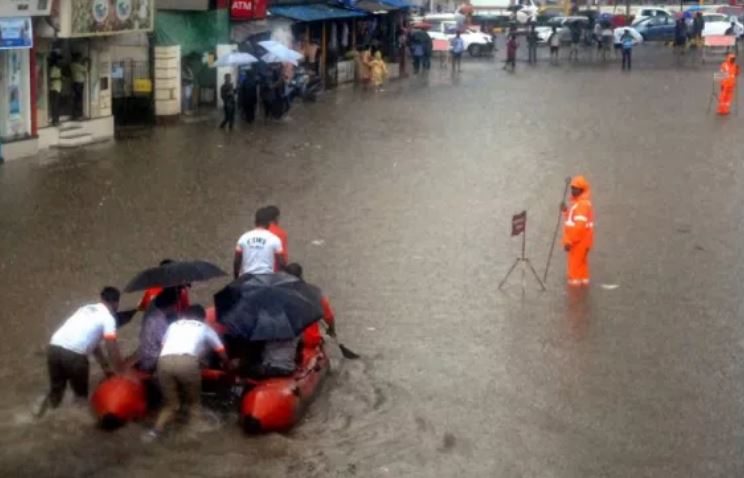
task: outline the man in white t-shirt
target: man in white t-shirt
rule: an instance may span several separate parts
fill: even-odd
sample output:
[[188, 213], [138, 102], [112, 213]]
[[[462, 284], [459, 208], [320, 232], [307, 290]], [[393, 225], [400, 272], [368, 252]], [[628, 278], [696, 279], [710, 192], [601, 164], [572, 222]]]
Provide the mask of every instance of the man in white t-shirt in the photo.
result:
[[223, 344], [216, 332], [204, 322], [206, 314], [203, 306], [193, 305], [187, 310], [183, 317], [170, 324], [165, 335], [157, 366], [157, 375], [163, 398], [163, 405], [153, 429], [147, 432], [143, 438], [144, 442], [151, 442], [161, 434], [167, 424], [181, 408], [189, 416], [200, 410], [201, 390], [201, 368], [200, 361], [208, 352], [213, 351], [219, 355], [225, 369], [230, 366]]
[[105, 287], [100, 294], [101, 302], [84, 306], [77, 310], [52, 336], [48, 350], [47, 358], [50, 381], [50, 391], [45, 402], [55, 409], [62, 402], [68, 380], [76, 397], [87, 401], [88, 393], [89, 368], [88, 355], [93, 354], [107, 375], [112, 373], [111, 368], [104, 358], [100, 345], [102, 341], [106, 343], [109, 360], [115, 371], [122, 371], [122, 362], [119, 349], [116, 341], [117, 315], [120, 295], [119, 291], [112, 287]]
[[234, 260], [234, 275], [235, 279], [244, 274], [268, 274], [276, 272], [275, 265], [279, 265], [279, 270], [286, 265], [283, 252], [283, 248], [280, 238], [268, 230], [273, 218], [270, 211], [265, 208], [261, 208], [256, 212], [254, 229], [242, 235], [238, 241], [236, 246]]

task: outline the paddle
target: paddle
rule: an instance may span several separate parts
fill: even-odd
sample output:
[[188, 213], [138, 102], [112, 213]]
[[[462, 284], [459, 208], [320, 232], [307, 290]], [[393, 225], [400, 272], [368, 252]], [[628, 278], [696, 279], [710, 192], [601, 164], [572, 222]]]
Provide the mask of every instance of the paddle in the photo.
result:
[[[341, 352], [343, 357], [350, 360], [355, 360], [360, 358], [361, 356], [350, 349], [343, 344], [339, 342], [337, 336], [336, 338], [335, 329], [330, 329], [332, 328], [328, 327], [326, 329], [327, 334], [332, 340], [339, 348]], [[330, 333], [331, 330], [334, 333]]]

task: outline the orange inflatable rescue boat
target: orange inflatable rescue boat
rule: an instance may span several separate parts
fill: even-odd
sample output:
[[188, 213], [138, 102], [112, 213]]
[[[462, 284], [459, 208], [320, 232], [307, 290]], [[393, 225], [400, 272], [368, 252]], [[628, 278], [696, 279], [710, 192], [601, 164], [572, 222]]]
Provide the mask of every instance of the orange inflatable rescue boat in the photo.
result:
[[[202, 371], [202, 386], [204, 390], [224, 389], [236, 385], [243, 386], [239, 409], [240, 424], [246, 432], [255, 433], [287, 430], [296, 424], [319, 391], [323, 381], [330, 369], [329, 360], [322, 344], [311, 347], [307, 347], [302, 350], [301, 362], [294, 374], [288, 377], [270, 378], [262, 380], [234, 379], [221, 370], [206, 369]], [[129, 374], [111, 377], [101, 382], [91, 398], [91, 408], [101, 427], [105, 429], [116, 429], [130, 422], [145, 418], [149, 412], [147, 387], [150, 376], [139, 371]], [[208, 313], [207, 323], [213, 322], [213, 308]]]
[[302, 355], [301, 364], [292, 376], [273, 378], [248, 383], [240, 404], [240, 423], [245, 432], [252, 433], [257, 433], [288, 430], [299, 421], [309, 405], [317, 394], [330, 368], [328, 358], [321, 344], [315, 347], [302, 349]]

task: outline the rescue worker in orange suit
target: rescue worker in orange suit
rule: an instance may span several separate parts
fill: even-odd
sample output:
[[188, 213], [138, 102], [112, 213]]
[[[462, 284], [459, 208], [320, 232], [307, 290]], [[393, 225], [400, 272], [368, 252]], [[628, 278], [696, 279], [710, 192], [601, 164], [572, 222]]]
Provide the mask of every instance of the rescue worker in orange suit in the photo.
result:
[[730, 111], [731, 102], [734, 97], [735, 93], [737, 78], [739, 74], [739, 67], [736, 63], [736, 56], [733, 54], [728, 54], [725, 61], [721, 64], [720, 71], [723, 75], [723, 78], [720, 83], [720, 92], [718, 100], [718, 104], [717, 113], [720, 115], [728, 115]]
[[569, 207], [562, 205], [564, 213], [564, 227], [563, 242], [567, 255], [567, 277], [569, 286], [589, 286], [590, 278], [588, 255], [593, 245], [593, 231], [594, 225], [589, 182], [582, 176], [576, 176], [571, 181], [571, 199]]
[[[303, 332], [302, 341], [305, 348], [312, 348], [321, 345], [323, 341], [320, 330], [319, 323], [315, 322], [306, 328]], [[327, 333], [332, 337], [336, 337], [335, 328], [335, 315], [327, 296], [321, 294], [321, 304], [323, 311], [323, 320], [327, 326]], [[296, 277], [303, 281], [303, 267], [298, 263], [291, 263], [286, 266], [285, 272]]]

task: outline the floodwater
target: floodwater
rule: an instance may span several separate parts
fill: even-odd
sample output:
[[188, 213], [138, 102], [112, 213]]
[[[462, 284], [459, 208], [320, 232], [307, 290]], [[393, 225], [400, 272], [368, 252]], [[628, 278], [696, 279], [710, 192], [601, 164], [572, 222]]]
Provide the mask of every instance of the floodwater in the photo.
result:
[[[435, 63], [429, 77], [393, 82], [381, 95], [343, 89], [292, 110], [291, 121], [240, 127], [230, 135], [217, 129], [214, 121], [155, 129], [152, 136], [5, 164], [0, 173], [0, 476], [213, 477], [734, 477], [744, 475], [744, 327], [741, 323], [744, 221], [740, 115], [722, 119], [706, 113], [714, 66], [674, 61], [670, 49], [637, 48], [633, 73], [621, 73], [618, 63], [528, 67], [520, 62], [514, 75], [503, 71], [495, 60], [467, 60], [457, 81]], [[92, 300], [102, 284], [124, 285], [134, 274], [166, 257], [207, 259], [230, 269], [234, 242], [251, 224], [255, 208], [270, 203], [280, 205], [290, 238], [290, 257], [304, 263], [307, 279], [323, 287], [337, 309], [339, 337], [364, 359], [345, 362], [335, 350], [334, 373], [300, 425], [289, 433], [245, 438], [230, 414], [218, 414], [200, 427], [180, 428], [153, 446], [139, 443], [145, 424], [133, 424], [112, 434], [97, 430], [88, 412], [70, 405], [37, 421], [31, 418], [30, 405], [47, 387], [44, 348], [56, 326], [79, 305]], [[565, 176], [583, 172], [593, 184], [596, 225], [592, 288], [572, 295], [563, 287], [564, 253], [556, 250], [546, 293], [529, 277], [516, 273], [502, 293], [496, 287], [519, 252], [520, 240], [508, 237], [511, 214], [528, 210], [527, 252], [542, 276]], [[204, 302], [224, 283], [217, 281], [197, 286], [193, 295]], [[139, 319], [123, 331], [125, 350], [134, 348]], [[133, 305], [138, 297], [126, 296], [123, 306]]]

